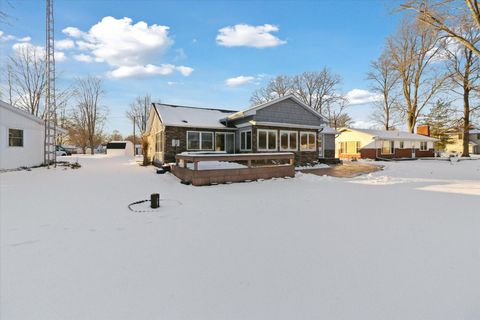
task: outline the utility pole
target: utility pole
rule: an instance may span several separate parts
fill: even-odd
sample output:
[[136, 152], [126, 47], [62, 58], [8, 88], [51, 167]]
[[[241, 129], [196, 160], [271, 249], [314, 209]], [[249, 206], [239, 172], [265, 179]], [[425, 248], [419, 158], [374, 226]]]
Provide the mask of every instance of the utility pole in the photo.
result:
[[54, 32], [54, 23], [53, 0], [46, 0], [46, 34], [45, 57], [45, 102], [44, 106], [45, 110], [45, 124], [44, 157], [44, 163], [49, 168], [52, 162], [56, 168], [56, 127], [57, 123], [56, 110], [55, 83]]

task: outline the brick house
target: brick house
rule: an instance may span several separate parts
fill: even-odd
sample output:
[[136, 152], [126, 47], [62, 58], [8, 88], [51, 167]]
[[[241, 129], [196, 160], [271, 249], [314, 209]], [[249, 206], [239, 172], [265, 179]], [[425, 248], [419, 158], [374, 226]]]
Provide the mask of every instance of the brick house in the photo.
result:
[[333, 158], [335, 153], [335, 131], [328, 127], [325, 118], [293, 96], [289, 95], [240, 111], [206, 108], [191, 107], [157, 103], [153, 103], [147, 124], [146, 135], [149, 141], [148, 156], [151, 161], [156, 164], [166, 163], [175, 161], [175, 155], [184, 151], [193, 152], [254, 153], [271, 152], [294, 152], [296, 163], [308, 163], [322, 159]]
[[363, 129], [345, 128], [340, 130], [336, 140], [337, 145], [336, 152], [337, 157], [341, 159], [352, 159], [367, 158], [371, 159], [382, 158], [390, 159], [391, 158], [409, 158], [430, 157], [434, 157], [434, 143], [438, 140], [425, 135], [399, 131], [392, 131]]

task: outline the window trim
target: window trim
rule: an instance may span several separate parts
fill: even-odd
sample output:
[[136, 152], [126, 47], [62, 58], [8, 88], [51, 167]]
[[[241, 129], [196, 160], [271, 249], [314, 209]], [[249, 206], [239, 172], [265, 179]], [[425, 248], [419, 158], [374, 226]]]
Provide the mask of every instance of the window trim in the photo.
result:
[[[240, 131], [239, 136], [240, 134], [240, 141], [239, 150], [242, 151], [252, 151], [252, 130], [250, 129], [248, 130], [244, 130]], [[242, 142], [246, 143], [245, 144], [245, 147], [248, 145], [247, 142], [248, 138], [247, 137], [247, 133], [250, 132], [250, 148], [246, 148], [242, 148]], [[245, 139], [242, 139], [242, 134], [245, 134]]]
[[[426, 141], [420, 141], [419, 150], [422, 151], [428, 151], [428, 142]], [[422, 145], [423, 143], [425, 146], [425, 147], [423, 150]]]
[[[395, 153], [395, 149], [394, 142], [393, 140], [382, 140], [382, 144], [380, 150], [382, 155], [391, 155]], [[388, 153], [384, 153], [383, 143], [385, 142], [388, 142], [390, 147], [390, 152]]]
[[[25, 141], [24, 133], [24, 129], [8, 128], [8, 137], [7, 135], [8, 143], [8, 147], [11, 148], [22, 148], [25, 146], [24, 139]], [[10, 142], [10, 130], [16, 130], [21, 132], [21, 145], [11, 145]], [[15, 139], [20, 139], [19, 137], [15, 137]]]
[[[278, 151], [278, 130], [272, 129], [257, 129], [257, 151]], [[270, 132], [274, 132], [275, 134], [275, 149], [268, 149], [269, 141], [268, 133]], [[266, 132], [266, 149], [262, 148], [259, 147], [259, 142], [260, 132]]]
[[[196, 151], [209, 150], [214, 150], [215, 141], [214, 138], [214, 132], [212, 131], [200, 131], [190, 130], [186, 132], [186, 142], [187, 140], [186, 150]], [[199, 135], [199, 149], [193, 149], [189, 148], [189, 136], [188, 138], [189, 133], [198, 133]], [[202, 133], [207, 133], [212, 135], [212, 148], [210, 149], [205, 149], [203, 148]]]
[[[317, 150], [317, 136], [316, 132], [310, 131], [300, 131], [299, 139], [300, 141], [300, 146], [299, 144], [300, 151], [311, 152], [313, 152]], [[307, 148], [302, 148], [301, 141], [301, 137], [303, 133], [307, 134]], [[314, 141], [315, 145], [313, 149], [309, 148], [310, 142], [309, 136], [312, 134], [314, 135]]]
[[[299, 136], [298, 131], [292, 130], [280, 130], [279, 132], [279, 136], [278, 138], [280, 143], [279, 144], [279, 150], [282, 151], [298, 151], [298, 140]], [[282, 148], [281, 137], [282, 133], [287, 133], [288, 140], [288, 148]], [[296, 135], [296, 148], [291, 148], [290, 143], [290, 135], [291, 133], [295, 133]]]

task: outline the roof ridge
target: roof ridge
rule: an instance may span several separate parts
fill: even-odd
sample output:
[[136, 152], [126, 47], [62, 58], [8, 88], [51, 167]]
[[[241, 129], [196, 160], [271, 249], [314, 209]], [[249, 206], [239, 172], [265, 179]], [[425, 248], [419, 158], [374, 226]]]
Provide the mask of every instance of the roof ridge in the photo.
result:
[[177, 108], [177, 107], [182, 108], [198, 109], [203, 110], [211, 110], [225, 112], [237, 112], [237, 110], [224, 109], [207, 107], [197, 107], [191, 106], [179, 105], [163, 103], [154, 103], [154, 105], [160, 105]]

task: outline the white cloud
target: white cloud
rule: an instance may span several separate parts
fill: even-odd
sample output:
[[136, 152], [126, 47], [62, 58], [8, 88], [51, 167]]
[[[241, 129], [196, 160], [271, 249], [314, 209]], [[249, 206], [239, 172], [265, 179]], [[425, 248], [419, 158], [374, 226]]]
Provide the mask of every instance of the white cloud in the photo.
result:
[[235, 87], [239, 86], [244, 85], [253, 81], [254, 79], [255, 81], [255, 77], [251, 76], [244, 76], [243, 75], [239, 76], [230, 78], [225, 81], [225, 84], [230, 87]]
[[219, 33], [216, 38], [218, 44], [224, 46], [228, 47], [243, 46], [259, 48], [273, 47], [287, 43], [270, 33], [280, 31], [277, 26], [266, 24], [262, 26], [255, 26], [244, 24], [237, 24], [237, 25], [225, 27], [219, 30]]
[[346, 97], [348, 101], [348, 105], [356, 105], [365, 104], [373, 102], [378, 101], [382, 98], [378, 95], [371, 92], [367, 90], [361, 89], [354, 89], [350, 91], [344, 96]]
[[[145, 22], [141, 21], [134, 24], [131, 18], [125, 17], [121, 19], [117, 19], [113, 17], [107, 16], [93, 26], [86, 32], [80, 30], [74, 27], [70, 27], [63, 29], [64, 33], [76, 39], [75, 43], [80, 51], [85, 51], [84, 56], [77, 55], [77, 60], [88, 62], [92, 61], [105, 63], [113, 67], [108, 76], [115, 78], [121, 78], [133, 76], [148, 75], [167, 75], [176, 71], [185, 76], [190, 75], [194, 68], [183, 66], [176, 66], [164, 63], [159, 65], [154, 64], [159, 58], [173, 43], [168, 34], [169, 27], [155, 24], [149, 25]], [[87, 55], [93, 59], [86, 58]]]
[[31, 40], [31, 37], [25, 37], [19, 38], [15, 36], [6, 34], [2, 31], [0, 31], [0, 41], [1, 41], [5, 42], [14, 40], [16, 41], [23, 42], [27, 42]]
[[84, 54], [77, 54], [79, 55], [74, 55], [73, 58], [78, 61], [83, 62], [89, 63], [93, 61], [93, 58], [91, 56]]
[[26, 52], [33, 52], [37, 59], [43, 59], [43, 58], [45, 54], [44, 47], [34, 45], [28, 42], [20, 42], [12, 45], [12, 47], [13, 51], [17, 54], [25, 53]]
[[74, 48], [75, 45], [73, 40], [69, 39], [61, 39], [63, 40], [59, 40], [55, 41], [55, 48], [61, 50], [70, 49]]
[[62, 30], [62, 32], [72, 37], [76, 38], [80, 37], [84, 35], [84, 33], [77, 28], [73, 27], [67, 27]]
[[17, 40], [21, 42], [29, 42], [31, 39], [31, 37], [27, 36], [26, 37], [18, 38]]
[[179, 66], [175, 68], [177, 69], [176, 70], [180, 72], [183, 76], [189, 76], [194, 70], [193, 68], [184, 66]]
[[175, 70], [175, 66], [170, 64], [163, 64], [159, 66], [148, 64], [144, 66], [122, 66], [110, 72], [109, 71], [109, 76], [113, 78], [120, 78], [140, 76], [149, 75], [167, 75], [172, 74]]
[[59, 51], [55, 51], [54, 55], [55, 59], [55, 62], [62, 62], [66, 60], [67, 60], [67, 58], [64, 52]]

